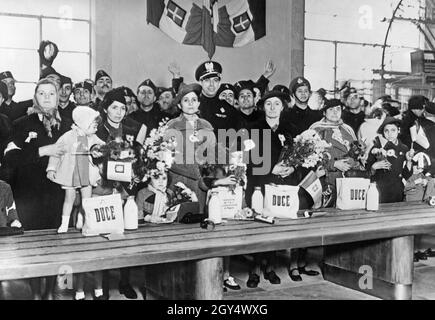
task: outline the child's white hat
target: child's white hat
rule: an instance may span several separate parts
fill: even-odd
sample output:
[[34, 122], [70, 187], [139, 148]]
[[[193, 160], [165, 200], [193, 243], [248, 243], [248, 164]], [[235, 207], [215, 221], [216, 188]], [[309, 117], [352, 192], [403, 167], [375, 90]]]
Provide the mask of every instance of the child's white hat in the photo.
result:
[[78, 106], [73, 110], [72, 115], [72, 117], [74, 122], [80, 129], [84, 130], [88, 129], [91, 124], [96, 118], [100, 116], [100, 113], [87, 106]]

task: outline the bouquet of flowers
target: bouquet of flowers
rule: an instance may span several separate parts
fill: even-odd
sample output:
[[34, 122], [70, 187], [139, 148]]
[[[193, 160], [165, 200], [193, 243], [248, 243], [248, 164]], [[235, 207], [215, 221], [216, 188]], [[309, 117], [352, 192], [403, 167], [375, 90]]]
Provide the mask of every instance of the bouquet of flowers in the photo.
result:
[[326, 150], [330, 145], [320, 137], [316, 131], [312, 130], [306, 130], [295, 138], [292, 146], [285, 146], [281, 158], [286, 166], [297, 168], [297, 167], [314, 168], [324, 163], [330, 157]]
[[167, 139], [166, 135], [166, 131], [168, 128], [167, 124], [168, 120], [164, 119], [159, 124], [158, 128], [151, 131], [149, 137], [145, 141], [143, 146], [142, 161], [145, 174], [142, 179], [142, 181], [148, 180], [151, 176], [155, 176], [162, 172], [167, 171], [172, 165], [174, 161], [176, 143], [175, 138]]

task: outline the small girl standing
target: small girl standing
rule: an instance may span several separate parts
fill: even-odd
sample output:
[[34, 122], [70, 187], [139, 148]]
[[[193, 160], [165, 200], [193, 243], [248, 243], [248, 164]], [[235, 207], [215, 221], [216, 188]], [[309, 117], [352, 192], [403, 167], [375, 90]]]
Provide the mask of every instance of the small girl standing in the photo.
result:
[[398, 138], [400, 131], [400, 125], [401, 121], [392, 117], [387, 117], [377, 132], [383, 137], [377, 137], [371, 150], [367, 162], [367, 169], [371, 170], [372, 178], [377, 184], [380, 196], [380, 203], [386, 203], [403, 202], [404, 186], [402, 179], [407, 180], [411, 175], [410, 171], [412, 166], [413, 150], [409, 151], [408, 147], [401, 142]]
[[62, 220], [61, 225], [58, 229], [58, 233], [64, 233], [68, 231], [68, 226], [71, 213], [76, 195], [76, 189], [80, 189], [82, 195], [82, 199], [90, 198], [92, 194], [92, 186], [96, 184], [99, 178], [99, 171], [97, 167], [92, 164], [90, 148], [97, 144], [105, 144], [96, 135], [99, 122], [101, 118], [98, 112], [89, 107], [81, 106], [74, 109], [72, 115], [74, 123], [71, 130], [66, 133], [58, 139], [57, 144], [65, 145], [67, 151], [62, 157], [50, 157], [47, 169], [47, 178], [55, 183], [60, 184], [65, 191], [65, 196], [62, 213]]

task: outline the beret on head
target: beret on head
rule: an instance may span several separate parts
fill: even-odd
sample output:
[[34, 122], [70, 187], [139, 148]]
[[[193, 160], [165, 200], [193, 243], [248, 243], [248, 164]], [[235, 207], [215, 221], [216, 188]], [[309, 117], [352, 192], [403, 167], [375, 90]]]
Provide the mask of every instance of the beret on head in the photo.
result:
[[100, 113], [89, 107], [85, 106], [78, 106], [73, 110], [72, 115], [72, 117], [75, 124], [80, 128], [84, 130], [86, 130], [91, 124], [94, 120], [100, 116]]
[[63, 86], [65, 84], [71, 84], [72, 86], [72, 82], [71, 78], [61, 75], [60, 74], [61, 82], [61, 86]]
[[158, 87], [157, 90], [156, 98], [158, 99], [164, 92], [170, 92], [174, 98], [176, 95], [173, 88], [172, 87], [168, 88], [164, 87]]
[[212, 61], [206, 61], [199, 65], [195, 72], [195, 77], [196, 81], [200, 81], [208, 78], [217, 77], [221, 77], [222, 70], [222, 66], [218, 62]]
[[399, 129], [401, 125], [401, 120], [390, 116], [387, 116], [381, 126], [380, 126], [377, 133], [382, 135], [385, 127], [386, 126], [390, 124], [392, 124], [396, 125]]
[[306, 86], [310, 89], [308, 90], [311, 91], [311, 85], [309, 81], [306, 78], [302, 77], [298, 77], [294, 79], [293, 79], [290, 84], [289, 87], [291, 94], [295, 94], [296, 91], [299, 87]]
[[415, 95], [410, 98], [408, 102], [408, 109], [411, 110], [420, 110], [424, 109], [425, 104], [430, 101], [427, 98], [421, 95]]
[[104, 77], [107, 77], [111, 79], [111, 77], [103, 70], [98, 70], [95, 76], [95, 84], [100, 78]]
[[328, 109], [331, 108], [338, 106], [342, 106], [340, 107], [344, 108], [344, 106], [342, 102], [338, 99], [332, 99], [328, 100], [325, 100], [325, 102], [323, 108], [322, 107], [321, 111], [324, 112]]
[[1, 72], [0, 75], [0, 81], [5, 79], [10, 78], [14, 79], [14, 78], [11, 72], [9, 71], [3, 71], [5, 72]]
[[157, 88], [153, 82], [149, 79], [147, 79], [145, 80], [139, 85], [137, 89], [138, 89], [139, 92], [139, 90], [142, 86], [146, 86], [150, 87], [153, 91], [156, 96], [157, 94]]
[[218, 91], [217, 92], [216, 96], [218, 96], [223, 92], [227, 90], [228, 90], [232, 91], [236, 96], [236, 90], [235, 86], [232, 86], [234, 85], [227, 83], [223, 83], [225, 84], [221, 84], [221, 86], [220, 86]]
[[196, 83], [191, 83], [193, 84], [181, 84], [178, 93], [173, 102], [175, 105], [180, 103], [183, 97], [189, 93], [194, 92], [195, 92], [198, 97], [200, 96], [202, 89], [201, 85], [200, 85]]
[[125, 93], [123, 89], [124, 88], [115, 88], [106, 93], [103, 100], [101, 104], [101, 107], [106, 110], [107, 110], [110, 105], [114, 102], [116, 101], [126, 105], [125, 97]]
[[255, 97], [254, 86], [255, 88], [255, 83], [251, 80], [241, 80], [243, 81], [238, 81], [234, 86], [236, 99], [237, 97], [237, 100], [242, 90], [250, 90]]

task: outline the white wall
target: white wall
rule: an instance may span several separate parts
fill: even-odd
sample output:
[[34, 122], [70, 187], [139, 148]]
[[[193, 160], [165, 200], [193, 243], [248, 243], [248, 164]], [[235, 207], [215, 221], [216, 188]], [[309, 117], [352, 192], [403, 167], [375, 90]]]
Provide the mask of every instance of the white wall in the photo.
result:
[[[93, 4], [94, 18], [93, 29], [94, 33], [93, 48], [94, 61], [93, 68], [93, 74], [100, 68], [104, 69], [112, 75], [115, 86], [126, 85], [131, 87], [135, 90], [138, 84], [146, 78], [150, 78], [159, 86], [170, 86], [171, 74], [166, 70], [170, 62], [176, 60], [179, 64], [186, 82], [194, 82], [194, 70], [202, 62], [208, 59], [207, 53], [199, 46], [192, 46], [180, 45], [151, 24], [146, 24], [146, 0], [95, 0]], [[276, 74], [271, 78], [271, 85], [279, 83], [289, 85], [291, 75], [296, 76], [302, 73], [303, 67], [303, 60], [304, 0], [266, 0], [266, 36], [254, 43], [241, 48], [227, 48], [217, 47], [213, 59], [220, 62], [223, 66], [223, 81], [233, 83], [238, 80], [247, 79], [256, 80], [262, 73], [267, 60], [272, 59], [278, 67]]]

